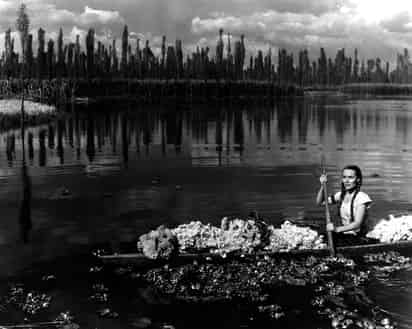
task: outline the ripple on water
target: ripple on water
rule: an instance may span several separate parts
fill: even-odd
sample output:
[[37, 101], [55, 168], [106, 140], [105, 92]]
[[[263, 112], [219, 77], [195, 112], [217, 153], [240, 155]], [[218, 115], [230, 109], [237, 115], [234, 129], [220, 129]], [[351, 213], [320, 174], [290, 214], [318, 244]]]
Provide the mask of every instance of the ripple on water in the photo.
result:
[[381, 307], [383, 309], [390, 314], [399, 325], [400, 328], [412, 328], [411, 309], [412, 311], [412, 268], [393, 273], [389, 276], [381, 277], [376, 277], [376, 279], [372, 281], [368, 287], [368, 293]]

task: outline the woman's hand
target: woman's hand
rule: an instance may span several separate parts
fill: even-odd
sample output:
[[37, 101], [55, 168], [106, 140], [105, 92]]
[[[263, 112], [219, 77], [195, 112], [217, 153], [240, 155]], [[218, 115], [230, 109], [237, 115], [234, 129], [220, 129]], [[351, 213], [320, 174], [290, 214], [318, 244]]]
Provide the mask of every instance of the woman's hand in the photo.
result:
[[329, 232], [333, 232], [335, 231], [335, 227], [333, 223], [328, 223], [326, 226], [326, 230]]
[[324, 200], [324, 185], [327, 181], [327, 176], [326, 174], [322, 174], [319, 179], [321, 184], [320, 188], [317, 194], [316, 200], [316, 204], [319, 205], [321, 205]]
[[322, 174], [319, 179], [319, 180], [321, 184], [322, 185], [326, 183], [327, 181], [327, 176], [326, 174]]

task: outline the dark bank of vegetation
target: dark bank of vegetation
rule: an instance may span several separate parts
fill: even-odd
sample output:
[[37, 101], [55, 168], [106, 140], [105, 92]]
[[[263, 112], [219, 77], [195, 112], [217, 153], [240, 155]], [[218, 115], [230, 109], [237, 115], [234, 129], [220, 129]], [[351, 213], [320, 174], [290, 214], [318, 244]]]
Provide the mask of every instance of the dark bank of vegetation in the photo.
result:
[[238, 81], [232, 80], [200, 80], [188, 79], [184, 80], [136, 79], [121, 78], [113, 79], [67, 79], [42, 80], [34, 79], [24, 79], [23, 83], [20, 79], [0, 80], [0, 95], [6, 98], [11, 98], [20, 96], [23, 85], [26, 97], [36, 101], [56, 104], [72, 102], [86, 102], [104, 100], [115, 100], [130, 99], [145, 103], [160, 103], [172, 100], [187, 102], [205, 102], [225, 100], [230, 101], [243, 101], [255, 99], [272, 100], [277, 97], [290, 96], [303, 96], [303, 89], [295, 85], [278, 85], [272, 82], [249, 80]]
[[361, 94], [380, 95], [384, 96], [399, 95], [412, 95], [412, 84], [392, 83], [391, 84], [385, 83], [353, 83], [351, 84], [347, 84], [343, 86], [340, 90], [346, 93], [357, 94]]

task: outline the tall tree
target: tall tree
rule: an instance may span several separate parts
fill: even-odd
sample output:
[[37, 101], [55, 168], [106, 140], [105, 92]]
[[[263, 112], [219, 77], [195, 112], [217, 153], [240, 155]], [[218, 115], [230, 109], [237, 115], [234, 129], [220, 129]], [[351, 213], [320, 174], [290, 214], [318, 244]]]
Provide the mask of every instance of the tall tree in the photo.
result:
[[31, 78], [32, 77], [33, 69], [33, 63], [34, 61], [32, 44], [33, 42], [33, 35], [31, 34], [29, 34], [26, 41], [25, 59], [26, 67], [26, 75]]
[[63, 47], [64, 47], [63, 42], [63, 32], [62, 28], [60, 28], [58, 36], [57, 45], [57, 63], [56, 74], [58, 78], [62, 78], [62, 77], [64, 73], [64, 60], [65, 62]]
[[11, 29], [9, 28], [5, 33], [5, 60], [6, 70], [5, 68], [6, 73], [6, 77], [9, 78], [12, 74], [13, 73], [12, 62], [13, 53], [12, 48]]
[[353, 78], [354, 82], [358, 82], [359, 72], [359, 65], [358, 52], [357, 48], [355, 48], [354, 55], [353, 76]]
[[[16, 26], [17, 30], [19, 33], [21, 42], [22, 56], [22, 62], [23, 70], [25, 65], [24, 61], [25, 57], [25, 51], [28, 34], [30, 23], [29, 17], [27, 13], [27, 9], [26, 4], [22, 3], [18, 10], [17, 15]], [[24, 71], [23, 73], [23, 78], [24, 76]]]
[[235, 79], [237, 80], [241, 79], [242, 65], [241, 60], [242, 62], [242, 51], [241, 46], [242, 48], [241, 41], [236, 41], [234, 47], [234, 61]]
[[112, 73], [115, 75], [117, 75], [118, 69], [118, 59], [117, 54], [116, 41], [114, 38], [112, 41]]
[[22, 143], [23, 165], [25, 160], [25, 151], [24, 144], [25, 146], [24, 137], [24, 83], [23, 79], [24, 79], [25, 56], [25, 52], [26, 42], [28, 37], [28, 33], [30, 24], [29, 15], [28, 17], [26, 5], [22, 3], [18, 10], [17, 14], [16, 27], [20, 35], [22, 51], [22, 70], [21, 74], [22, 82], [22, 87], [21, 110], [21, 123]]
[[74, 51], [74, 74], [75, 78], [77, 78], [81, 77], [80, 71], [81, 73], [80, 63], [81, 59], [80, 58], [81, 54], [80, 45], [80, 36], [78, 35], [76, 35], [76, 39]]
[[180, 40], [176, 40], [175, 44], [176, 52], [176, 56], [177, 74], [177, 79], [179, 79], [183, 77], [183, 60], [182, 41]]
[[86, 37], [86, 43], [87, 63], [87, 78], [93, 78], [94, 76], [95, 69], [94, 64], [94, 52], [95, 34], [95, 30], [91, 28], [91, 29], [88, 30], [88, 33]]
[[58, 36], [57, 45], [57, 62], [56, 75], [58, 78], [62, 78], [64, 69], [63, 68], [64, 64], [63, 45], [63, 32], [62, 28], [60, 28]]
[[136, 62], [137, 78], [141, 78], [142, 76], [142, 53], [140, 49], [140, 40], [139, 37], [136, 41]]
[[223, 29], [219, 29], [219, 38], [216, 47], [216, 60], [215, 58], [217, 69], [219, 79], [223, 77], [223, 72], [222, 74], [223, 68], [223, 52], [224, 48], [223, 35]]
[[328, 82], [328, 62], [324, 48], [320, 48], [320, 56], [318, 60], [318, 73], [317, 82], [321, 84], [322, 85], [326, 85]]
[[161, 55], [161, 70], [162, 76], [164, 73], [165, 64], [166, 48], [166, 36], [163, 36], [162, 38]]
[[67, 74], [69, 78], [73, 78], [74, 56], [75, 44], [71, 42], [70, 44], [69, 42], [67, 57]]
[[44, 78], [46, 69], [45, 48], [45, 31], [41, 28], [39, 28], [38, 33], [38, 42], [37, 63], [37, 78], [40, 79]]
[[54, 43], [53, 39], [49, 39], [47, 46], [47, 60], [46, 58], [47, 64], [47, 74], [49, 79], [53, 79], [55, 76], [55, 65], [56, 61], [55, 56]]
[[125, 24], [122, 36], [122, 41], [121, 60], [121, 69], [122, 75], [123, 77], [127, 77], [127, 68], [128, 58], [127, 60], [128, 54], [128, 45], [129, 45], [128, 41], [129, 35], [128, 30], [128, 26], [126, 25]]

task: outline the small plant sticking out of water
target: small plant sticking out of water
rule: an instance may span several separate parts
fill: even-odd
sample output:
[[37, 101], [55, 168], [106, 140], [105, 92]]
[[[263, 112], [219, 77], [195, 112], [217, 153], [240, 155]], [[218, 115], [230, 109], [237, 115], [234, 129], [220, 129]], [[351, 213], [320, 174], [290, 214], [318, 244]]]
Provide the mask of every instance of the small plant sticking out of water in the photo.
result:
[[17, 284], [11, 286], [8, 295], [5, 297], [4, 302], [5, 304], [12, 305], [18, 309], [22, 311], [28, 315], [34, 315], [48, 308], [52, 299], [51, 297], [43, 293], [32, 291], [26, 292], [22, 285]]

